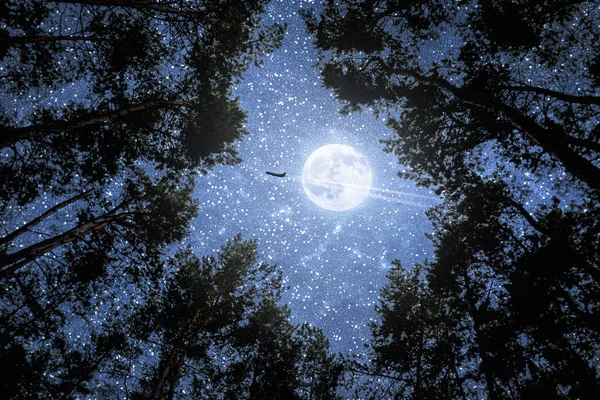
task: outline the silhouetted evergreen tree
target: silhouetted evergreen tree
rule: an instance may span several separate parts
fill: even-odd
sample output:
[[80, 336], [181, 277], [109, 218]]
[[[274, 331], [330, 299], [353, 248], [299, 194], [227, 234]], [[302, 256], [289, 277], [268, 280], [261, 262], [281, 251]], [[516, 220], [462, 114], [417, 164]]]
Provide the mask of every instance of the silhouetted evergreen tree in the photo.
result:
[[[0, 70], [6, 75], [0, 81], [0, 90], [7, 96], [3, 100], [0, 120], [0, 213], [5, 224], [0, 241], [0, 275], [7, 276], [41, 257], [52, 257], [57, 264], [72, 264], [72, 273], [83, 279], [98, 277], [108, 264], [116, 265], [120, 262], [124, 272], [138, 273], [141, 268], [134, 263], [159, 257], [161, 249], [183, 237], [190, 219], [195, 216], [194, 203], [190, 198], [195, 172], [207, 170], [217, 163], [229, 164], [239, 162], [231, 143], [244, 135], [245, 114], [231, 94], [231, 86], [252, 63], [260, 64], [260, 57], [278, 47], [284, 30], [280, 25], [266, 26], [259, 24], [266, 1], [176, 2], [156, 4], [143, 1], [66, 1], [7, 1], [0, 4]], [[36, 217], [22, 225], [22, 214], [34, 209]], [[56, 96], [66, 99], [56, 103], [51, 100]], [[36, 203], [43, 194], [43, 204]]]
[[[128, 351], [127, 338], [132, 326], [128, 323], [129, 307], [136, 307], [127, 296], [139, 297], [140, 293], [130, 287], [139, 283], [141, 279], [132, 280], [118, 271], [103, 272], [101, 279], [83, 281], [80, 277], [74, 277], [69, 268], [43, 258], [32, 262], [37, 273], [17, 274], [3, 280], [3, 294], [0, 300], [0, 334], [3, 340], [0, 350], [0, 360], [3, 366], [0, 372], [0, 379], [4, 397], [10, 399], [59, 398], [75, 398], [79, 396], [88, 396], [96, 390], [89, 382], [97, 374], [99, 369], [117, 364], [119, 354]], [[108, 270], [116, 266], [108, 264]]]
[[[0, 88], [7, 96], [0, 114], [0, 146], [4, 155], [0, 164], [2, 209], [11, 204], [26, 205], [41, 193], [61, 195], [85, 191], [92, 184], [104, 182], [121, 170], [141, 161], [162, 169], [178, 169], [205, 170], [218, 163], [232, 164], [238, 162], [232, 143], [245, 135], [245, 113], [231, 93], [231, 86], [252, 63], [259, 64], [262, 56], [278, 47], [282, 38], [283, 26], [262, 26], [260, 20], [266, 1], [190, 1], [155, 4], [144, 1], [60, 1], [6, 1], [0, 7], [0, 56], [4, 75]], [[58, 104], [51, 100], [56, 96], [61, 99]]]
[[[597, 60], [599, 37], [597, 8], [590, 2], [543, 1], [449, 2], [435, 0], [422, 2], [368, 1], [325, 2], [319, 17], [309, 10], [302, 13], [320, 54], [318, 63], [325, 84], [344, 102], [343, 113], [368, 108], [385, 115], [396, 136], [385, 143], [407, 169], [400, 175], [443, 194], [444, 203], [428, 213], [433, 225], [434, 258], [410, 273], [397, 266], [392, 271], [378, 310], [382, 321], [373, 327], [372, 365], [359, 368], [382, 379], [397, 398], [596, 398], [599, 390], [597, 360], [599, 340], [596, 319], [600, 279], [598, 207], [600, 175], [597, 159], [600, 149], [596, 117], [599, 110]], [[564, 169], [571, 187], [561, 187], [581, 196], [565, 205], [555, 198], [551, 204], [532, 203], [513, 174], [545, 176]]]
[[[89, 191], [79, 194], [60, 203], [0, 239], [0, 276], [4, 277], [9, 275], [35, 260], [64, 246], [71, 243], [70, 251], [84, 252], [95, 247], [98, 251], [93, 258], [100, 262], [99, 251], [108, 254], [112, 253], [111, 257], [132, 252], [150, 257], [158, 255], [164, 246], [182, 239], [187, 232], [189, 222], [196, 214], [196, 203], [190, 196], [194, 184], [190, 177], [169, 175], [153, 180], [146, 176], [143, 171], [138, 170], [128, 176], [123, 176], [119, 185], [112, 189], [116, 193], [100, 194]], [[73, 262], [73, 274], [93, 274], [99, 273], [90, 264], [79, 268], [67, 249], [67, 257], [63, 258], [63, 262]], [[70, 213], [76, 215], [76, 220], [71, 228], [63, 228], [68, 220], [68, 213], [54, 215], [71, 205]], [[45, 232], [37, 227], [53, 217], [55, 222], [46, 227]], [[41, 240], [37, 240], [30, 238], [36, 229]], [[98, 240], [102, 243], [93, 243]], [[56, 234], [56, 230], [62, 231]]]
[[275, 267], [257, 262], [256, 243], [244, 241], [238, 236], [222, 248], [218, 257], [197, 258], [188, 250], [177, 255], [175, 265], [179, 269], [163, 298], [148, 310], [150, 324], [145, 328], [161, 342], [159, 361], [146, 386], [145, 396], [152, 399], [171, 399], [183, 390], [197, 397], [220, 397], [241, 399], [274, 398], [302, 398], [325, 399], [336, 398], [335, 393], [342, 370], [328, 352], [328, 345], [317, 331], [305, 327], [300, 329], [289, 322], [289, 311], [278, 304], [281, 290], [280, 277], [275, 274]]
[[423, 267], [417, 266], [408, 272], [396, 261], [388, 274], [389, 283], [381, 290], [381, 304], [375, 308], [381, 319], [380, 323], [372, 323], [373, 340], [370, 345], [371, 364], [363, 365], [357, 364], [357, 372], [377, 377], [381, 380], [380, 384], [365, 387], [360, 395], [370, 398], [442, 399], [466, 398], [464, 383], [470, 378], [464, 366], [473, 361], [473, 356], [460, 351], [465, 347], [464, 331], [460, 326], [463, 316], [455, 307], [455, 302], [440, 295], [429, 288], [425, 279]]
[[374, 374], [387, 377], [392, 383], [391, 390], [402, 398], [478, 398], [484, 395], [490, 398], [596, 398], [600, 392], [597, 358], [600, 336], [598, 308], [600, 299], [598, 217], [597, 208], [583, 216], [578, 212], [563, 211], [557, 202], [533, 214], [513, 198], [504, 184], [472, 176], [454, 196], [428, 213], [435, 229], [431, 237], [435, 247], [434, 259], [410, 272], [397, 267], [389, 274], [390, 281], [382, 291], [382, 303], [377, 309], [382, 321], [374, 325], [372, 348]]
[[422, 1], [344, 1], [324, 2], [324, 8], [318, 19], [312, 12], [303, 12], [309, 30], [320, 53], [319, 64], [325, 86], [332, 89], [344, 105], [345, 112], [371, 107], [375, 112], [389, 114], [388, 124], [397, 134], [387, 141], [387, 150], [398, 156], [400, 163], [410, 168], [402, 175], [423, 184], [449, 188], [460, 183], [465, 170], [472, 170], [487, 164], [491, 153], [533, 172], [546, 172], [545, 167], [559, 166], [598, 195], [600, 188], [600, 169], [595, 161], [600, 150], [596, 117], [600, 106], [598, 91], [598, 58], [600, 38], [597, 7], [586, 1], [468, 1], [450, 2], [434, 0]]
[[[107, 0], [6, 1], [0, 5], [0, 90], [5, 96], [0, 105], [0, 211], [6, 224], [0, 243], [0, 273], [4, 289], [0, 298], [1, 388], [6, 398], [185, 398], [190, 395], [206, 397], [334, 399], [343, 370], [340, 360], [329, 353], [329, 344], [319, 329], [291, 324], [287, 308], [280, 305], [280, 280], [273, 267], [257, 262], [256, 244], [237, 237], [215, 257], [197, 258], [189, 249], [180, 252], [165, 265], [165, 248], [182, 240], [197, 209], [191, 196], [195, 174], [219, 163], [233, 164], [239, 161], [232, 144], [245, 134], [245, 116], [230, 88], [252, 64], [260, 64], [262, 56], [280, 46], [284, 26], [261, 26], [260, 15], [268, 1], [200, 1], [162, 2]], [[14, 221], [27, 208], [40, 210], [28, 222]], [[35, 204], [43, 194], [44, 204]]]
[[87, 384], [103, 364], [115, 365], [116, 350], [128, 349], [126, 339], [131, 328], [128, 319], [131, 309], [139, 306], [131, 298], [147, 298], [161, 285], [159, 278], [163, 273], [164, 248], [181, 240], [188, 232], [190, 219], [196, 215], [196, 203], [190, 196], [194, 183], [189, 174], [157, 176], [151, 180], [142, 170], [133, 170], [109, 188], [90, 190], [68, 199], [49, 209], [0, 239], [0, 272], [3, 290], [0, 300], [3, 346], [0, 352], [0, 362], [7, 365], [16, 359], [17, 368], [0, 371], [7, 398], [72, 398], [94, 390]]
[[[188, 249], [179, 251], [167, 264], [167, 268], [155, 270], [156, 274], [135, 280], [109, 273], [92, 281], [83, 282], [53, 268], [46, 268], [44, 288], [30, 275], [16, 275], [7, 280], [2, 301], [2, 325], [0, 332], [4, 345], [0, 351], [0, 359], [6, 366], [11, 359], [15, 368], [2, 368], [2, 383], [6, 398], [72, 398], [78, 396], [144, 398], [270, 398], [337, 399], [336, 391], [343, 375], [342, 363], [329, 352], [329, 344], [319, 329], [290, 324], [288, 309], [280, 304], [281, 279], [274, 266], [258, 262], [255, 242], [244, 241], [238, 236], [223, 246], [217, 256], [198, 258]], [[43, 269], [44, 259], [35, 262]]]
[[329, 342], [321, 330], [321, 329], [304, 324], [299, 329], [298, 334], [302, 345], [301, 350], [298, 375], [300, 376], [300, 390], [301, 398], [317, 400], [334, 399], [338, 399], [337, 392], [344, 383], [345, 375], [347, 371], [346, 364], [341, 360], [339, 356], [334, 355], [329, 352]]

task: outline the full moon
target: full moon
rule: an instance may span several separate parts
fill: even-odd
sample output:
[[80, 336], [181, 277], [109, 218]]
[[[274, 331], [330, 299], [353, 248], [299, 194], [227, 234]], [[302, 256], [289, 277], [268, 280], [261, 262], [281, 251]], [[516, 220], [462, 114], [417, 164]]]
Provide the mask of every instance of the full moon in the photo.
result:
[[311, 154], [305, 163], [302, 172], [302, 185], [309, 199], [322, 208], [335, 211], [344, 211], [354, 208], [363, 202], [369, 193], [372, 181], [372, 173], [367, 159], [353, 148], [349, 146], [340, 144], [331, 144], [319, 148]]

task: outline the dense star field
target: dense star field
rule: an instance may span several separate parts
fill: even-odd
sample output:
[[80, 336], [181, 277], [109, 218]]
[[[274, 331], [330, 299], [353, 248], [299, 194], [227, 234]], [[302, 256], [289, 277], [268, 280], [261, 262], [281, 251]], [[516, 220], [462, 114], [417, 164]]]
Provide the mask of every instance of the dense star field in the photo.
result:
[[[316, 55], [298, 12], [298, 8], [311, 6], [310, 2], [280, 1], [268, 5], [268, 20], [288, 23], [288, 29], [281, 49], [266, 58], [263, 67], [251, 69], [234, 91], [248, 113], [248, 135], [236, 146], [243, 163], [233, 167], [217, 167], [197, 180], [195, 194], [200, 201], [199, 216], [192, 222], [193, 232], [188, 239], [198, 254], [212, 253], [225, 240], [240, 231], [244, 237], [257, 239], [262, 260], [280, 265], [290, 290], [283, 297], [292, 310], [292, 320], [296, 323], [308, 322], [324, 329], [336, 351], [362, 351], [362, 345], [369, 335], [368, 322], [375, 317], [374, 307], [392, 260], [399, 259], [407, 266], [423, 261], [431, 252], [431, 244], [423, 234], [432, 230], [424, 212], [438, 200], [429, 190], [415, 187], [414, 183], [396, 177], [401, 168], [394, 156], [385, 153], [379, 141], [391, 135], [383, 121], [366, 112], [345, 116], [339, 115], [340, 105], [322, 85], [316, 68], [312, 66]], [[373, 172], [373, 187], [391, 192], [372, 192], [372, 196], [356, 208], [341, 213], [322, 209], [308, 199], [299, 180], [305, 162], [313, 151], [322, 146], [333, 143], [348, 144], [366, 156]], [[277, 179], [265, 174], [266, 170], [287, 171], [286, 179]]]
[[[214, 399], [600, 399], [600, 1], [430, 0], [419, 1], [355, 0], [9, 0], [0, 5], [0, 393], [8, 399]], [[329, 145], [322, 158], [309, 168], [304, 165], [315, 151]]]

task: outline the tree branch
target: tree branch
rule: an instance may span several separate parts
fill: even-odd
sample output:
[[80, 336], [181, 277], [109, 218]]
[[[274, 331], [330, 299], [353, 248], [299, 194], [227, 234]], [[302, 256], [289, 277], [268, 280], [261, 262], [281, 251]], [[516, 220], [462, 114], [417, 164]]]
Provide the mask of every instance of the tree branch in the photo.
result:
[[568, 172], [578, 179], [586, 183], [596, 194], [600, 194], [600, 169], [587, 159], [568, 147], [568, 136], [559, 125], [552, 129], [539, 125], [534, 119], [511, 106], [495, 100], [487, 96], [470, 92], [456, 86], [442, 78], [434, 76], [426, 76], [416, 69], [390, 67], [381, 58], [377, 58], [377, 62], [382, 66], [383, 70], [389, 73], [407, 76], [422, 84], [439, 88], [449, 93], [465, 105], [488, 111], [494, 115], [502, 116], [516, 128], [520, 130], [543, 149], [554, 157], [565, 167]]
[[85, 36], [35, 36], [31, 37], [27, 36], [21, 36], [19, 37], [10, 37], [0, 38], [0, 43], [7, 43], [8, 46], [15, 45], [21, 43], [51, 42], [64, 41], [87, 41], [92, 42], [105, 41], [109, 41], [112, 39], [95, 37]]
[[501, 86], [502, 89], [513, 90], [511, 91], [529, 92], [551, 97], [563, 101], [573, 103], [591, 105], [600, 105], [600, 97], [587, 95], [583, 96], [572, 95], [567, 93], [560, 92], [549, 89], [537, 87], [529, 85], [522, 85], [516, 86], [510, 85]]
[[172, 101], [156, 100], [152, 100], [140, 103], [127, 105], [112, 111], [92, 113], [76, 119], [68, 121], [55, 120], [48, 123], [17, 128], [10, 128], [4, 127], [0, 129], [0, 148], [7, 147], [21, 140], [35, 139], [48, 134], [67, 132], [86, 127], [100, 124], [115, 120], [134, 112], [165, 107], [172, 106], [181, 106], [190, 108], [194, 106], [190, 102], [174, 100]]
[[132, 212], [128, 212], [115, 215], [104, 215], [93, 220], [81, 224], [63, 233], [30, 246], [14, 253], [0, 257], [0, 273], [0, 277], [5, 277], [10, 275], [19, 269], [45, 253], [63, 245], [74, 241], [81, 237], [103, 229], [107, 226], [119, 220], [135, 214], [141, 212], [145, 211], [145, 209], [141, 209]]
[[34, 226], [38, 224], [52, 214], [65, 207], [87, 196], [93, 192], [93, 190], [89, 190], [78, 195], [64, 201], [54, 206], [42, 214], [4, 237], [0, 238], [0, 245], [3, 245], [9, 242]]
[[567, 136], [567, 143], [568, 143], [575, 146], [581, 147], [598, 152], [600, 153], [600, 143], [587, 139], [583, 139], [577, 138], [571, 136]]
[[127, 1], [123, 0], [53, 0], [60, 3], [79, 4], [97, 6], [101, 6], [127, 8], [131, 8], [139, 10], [151, 10], [160, 12], [166, 14], [170, 14], [195, 20], [203, 21], [211, 23], [217, 23], [218, 19], [213, 17], [209, 17], [200, 12], [188, 11], [171, 7], [166, 5], [149, 1], [131, 0]]

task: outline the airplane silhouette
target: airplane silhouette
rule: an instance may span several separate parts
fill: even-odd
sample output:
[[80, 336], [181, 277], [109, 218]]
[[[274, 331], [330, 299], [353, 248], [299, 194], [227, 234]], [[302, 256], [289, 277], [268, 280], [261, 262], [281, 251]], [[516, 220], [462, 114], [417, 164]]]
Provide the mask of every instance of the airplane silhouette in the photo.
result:
[[282, 173], [276, 173], [268, 171], [265, 172], [269, 175], [270, 175], [278, 177], [284, 177], [286, 176], [286, 172]]

